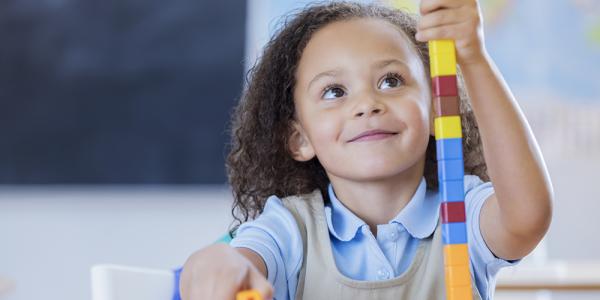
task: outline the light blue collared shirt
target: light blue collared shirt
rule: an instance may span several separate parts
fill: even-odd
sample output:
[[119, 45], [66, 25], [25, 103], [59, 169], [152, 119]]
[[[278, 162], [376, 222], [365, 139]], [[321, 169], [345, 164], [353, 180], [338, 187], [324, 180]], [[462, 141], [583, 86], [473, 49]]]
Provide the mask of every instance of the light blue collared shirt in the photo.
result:
[[[396, 217], [385, 224], [377, 225], [377, 238], [372, 234], [367, 224], [355, 215], [337, 198], [331, 184], [328, 191], [331, 202], [326, 205], [325, 212], [332, 245], [332, 251], [339, 271], [349, 278], [369, 281], [384, 280], [399, 276], [407, 269], [415, 255], [417, 247], [421, 240], [428, 237], [434, 232], [439, 220], [439, 198], [437, 190], [427, 190], [424, 177], [412, 198]], [[302, 238], [294, 218], [277, 196], [271, 196], [267, 201], [262, 214], [256, 219], [241, 225], [231, 243], [232, 247], [245, 247], [257, 252], [264, 260], [267, 268], [268, 278], [275, 290], [274, 298], [278, 300], [294, 299], [303, 257], [303, 247]], [[516, 264], [518, 261], [509, 262], [494, 256], [485, 243], [479, 229], [479, 215], [485, 200], [494, 193], [491, 182], [484, 183], [477, 176], [467, 175], [464, 177], [468, 243], [471, 266], [476, 285], [483, 299], [492, 299], [494, 290], [496, 273], [503, 267]]]

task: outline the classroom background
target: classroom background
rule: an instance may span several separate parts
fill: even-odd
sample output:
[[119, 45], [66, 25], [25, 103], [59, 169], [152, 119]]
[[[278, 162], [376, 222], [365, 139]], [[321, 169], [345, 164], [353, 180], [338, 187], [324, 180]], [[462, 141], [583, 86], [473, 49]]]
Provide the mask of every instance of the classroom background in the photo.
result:
[[[227, 152], [229, 113], [239, 98], [247, 72], [286, 12], [303, 7], [310, 1], [260, 1], [120, 0], [98, 1], [35, 0], [31, 1], [0, 1], [0, 300], [48, 299], [90, 299], [90, 266], [109, 263], [171, 270], [181, 265], [192, 252], [215, 241], [227, 231], [231, 222], [231, 195], [226, 183], [224, 160]], [[524, 111], [540, 145], [553, 182], [555, 194], [554, 217], [549, 233], [533, 255], [522, 262], [540, 267], [560, 263], [563, 278], [595, 284], [596, 288], [536, 292], [526, 299], [600, 299], [599, 185], [600, 151], [600, 2], [592, 0], [482, 0], [487, 48], [498, 65]], [[391, 3], [415, 11], [418, 1], [405, 0]]]

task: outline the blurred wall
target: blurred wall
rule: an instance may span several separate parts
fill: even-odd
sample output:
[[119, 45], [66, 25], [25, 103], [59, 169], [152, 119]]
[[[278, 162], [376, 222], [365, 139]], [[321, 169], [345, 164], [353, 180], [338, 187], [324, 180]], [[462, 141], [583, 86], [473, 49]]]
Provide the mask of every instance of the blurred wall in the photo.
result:
[[92, 265], [106, 263], [152, 268], [171, 269], [181, 266], [193, 251], [211, 244], [227, 232], [232, 220], [230, 216], [231, 197], [228, 189], [220, 185], [198, 187], [132, 186], [56, 186], [0, 187], [0, 277], [7, 278], [13, 281], [15, 287], [6, 295], [0, 294], [0, 300], [27, 300], [38, 299], [61, 300], [77, 300], [90, 299], [90, 269]]
[[156, 0], [20, 1], [0, 1], [0, 153], [0, 183], [225, 183], [224, 160], [228, 138], [227, 126], [231, 109], [241, 92], [244, 63], [246, 1], [194, 1], [188, 0], [160, 1]]

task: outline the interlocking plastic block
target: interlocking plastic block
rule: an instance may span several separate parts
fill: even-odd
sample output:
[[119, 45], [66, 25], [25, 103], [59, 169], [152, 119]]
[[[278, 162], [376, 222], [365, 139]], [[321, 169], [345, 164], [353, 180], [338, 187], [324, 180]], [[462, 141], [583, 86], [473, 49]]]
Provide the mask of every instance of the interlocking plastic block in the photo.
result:
[[471, 285], [467, 285], [469, 286], [459, 286], [453, 287], [447, 286], [446, 291], [446, 299], [449, 300], [472, 300], [472, 289]]
[[437, 117], [434, 119], [435, 133], [435, 138], [436, 140], [448, 138], [462, 138], [462, 134], [461, 121], [460, 116], [451, 116]]
[[450, 139], [441, 139], [436, 141], [436, 155], [438, 161], [442, 160], [457, 159], [463, 159], [462, 142], [462, 138], [454, 138]]
[[464, 184], [463, 180], [445, 181], [439, 181], [439, 191], [442, 202], [451, 202], [464, 201], [465, 194], [464, 189]]
[[448, 160], [444, 160], [438, 161], [438, 180], [450, 181], [451, 180], [460, 180], [464, 179], [464, 163], [462, 159], [452, 159]]
[[459, 101], [460, 101], [458, 96], [443, 96], [439, 97], [434, 97], [434, 102], [436, 117], [460, 115]]
[[447, 266], [444, 267], [445, 271], [446, 284], [448, 287], [469, 286], [471, 285], [471, 278], [469, 268], [469, 264], [465, 264], [467, 265]]
[[449, 245], [444, 245], [443, 249], [444, 253], [444, 262], [445, 266], [456, 266], [469, 265], [468, 244], [451, 244]]
[[455, 45], [454, 40], [433, 40], [428, 42], [429, 56], [441, 53], [455, 52]]
[[430, 55], [430, 74], [431, 78], [439, 76], [456, 75], [456, 58], [454, 52], [444, 52], [442, 53], [438, 53], [434, 55]]
[[247, 291], [238, 292], [236, 296], [236, 300], [262, 300], [262, 296], [255, 290], [245, 290]]
[[432, 92], [434, 96], [458, 96], [457, 79], [456, 75], [450, 75], [446, 76], [438, 76], [432, 78]]
[[456, 223], [442, 223], [442, 239], [444, 245], [453, 244], [463, 244], [467, 243], [467, 239], [466, 224], [465, 222], [460, 222]]
[[442, 219], [442, 223], [449, 223], [464, 222], [466, 221], [465, 208], [464, 201], [459, 201], [457, 202], [442, 202], [440, 207], [440, 211]]

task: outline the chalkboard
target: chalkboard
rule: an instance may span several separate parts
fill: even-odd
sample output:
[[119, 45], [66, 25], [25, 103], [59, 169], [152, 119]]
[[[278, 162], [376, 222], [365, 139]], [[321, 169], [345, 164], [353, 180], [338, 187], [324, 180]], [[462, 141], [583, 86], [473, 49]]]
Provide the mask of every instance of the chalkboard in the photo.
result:
[[246, 5], [244, 1], [138, 0], [0, 0], [0, 183], [8, 184], [137, 183], [226, 183], [224, 160], [227, 150], [229, 114], [242, 88]]

